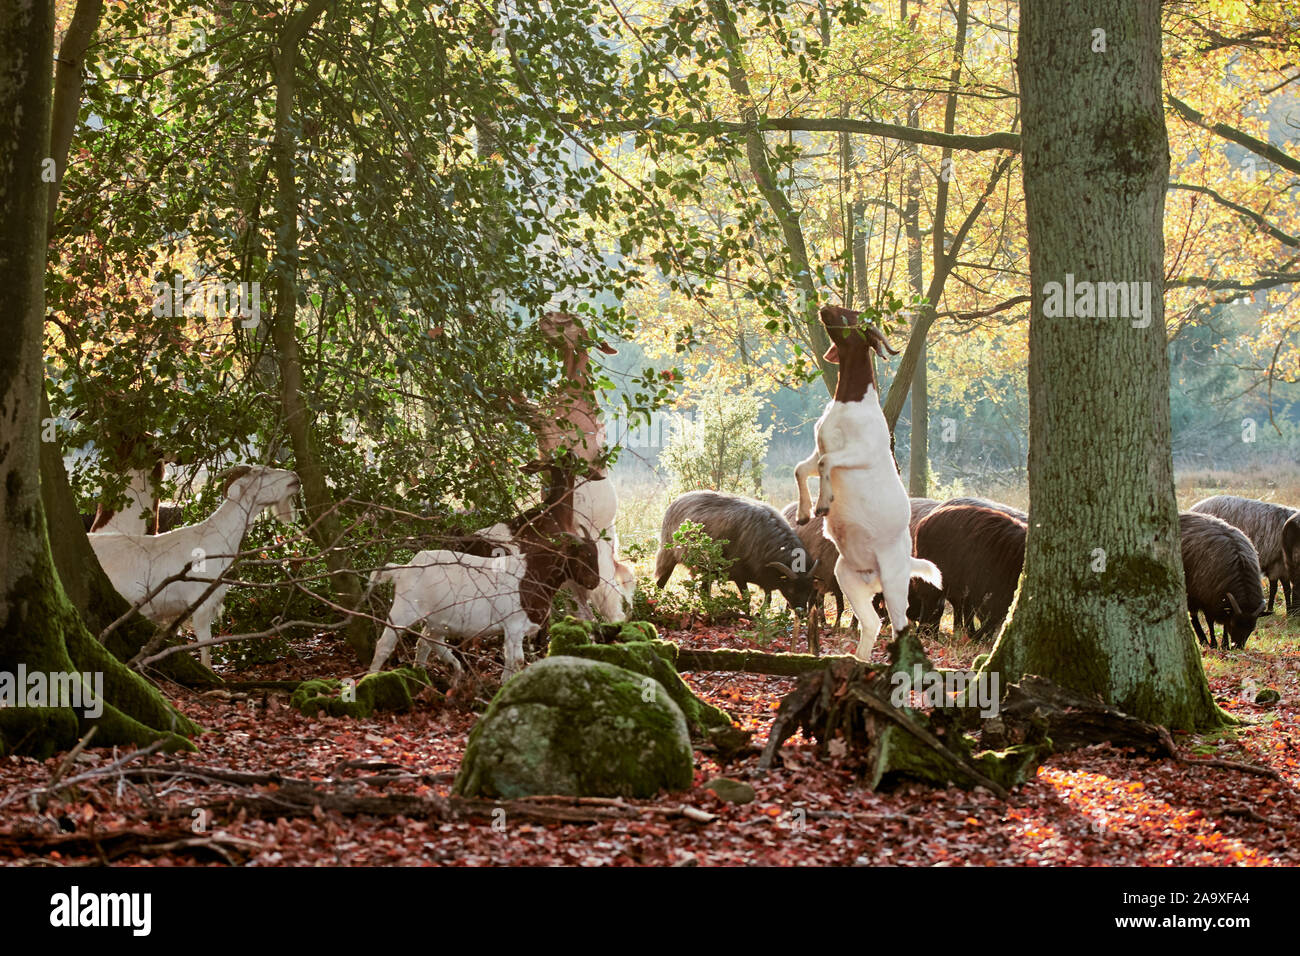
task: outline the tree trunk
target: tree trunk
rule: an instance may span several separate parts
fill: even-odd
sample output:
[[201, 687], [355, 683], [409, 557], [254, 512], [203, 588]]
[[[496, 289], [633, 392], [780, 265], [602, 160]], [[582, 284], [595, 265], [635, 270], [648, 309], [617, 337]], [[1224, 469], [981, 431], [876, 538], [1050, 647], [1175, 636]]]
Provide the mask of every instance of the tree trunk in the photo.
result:
[[[97, 635], [131, 608], [109, 581], [88, 541], [62, 459], [63, 449], [56, 432], [54, 441], [42, 442], [40, 450], [40, 484], [55, 569], [67, 596], [91, 632]], [[55, 179], [49, 186], [45, 245], [52, 240], [56, 207], [82, 97], [84, 57], [99, 24], [103, 0], [79, 0], [59, 50], [52, 107], [50, 157], [55, 163]], [[135, 614], [111, 634], [105, 646], [120, 660], [129, 660], [155, 635], [155, 625]], [[189, 655], [176, 655], [159, 664], [158, 671], [168, 678], [185, 683], [211, 682], [213, 675]], [[53, 417], [43, 390], [40, 398], [42, 422]]]
[[[1029, 340], [1030, 451], [1029, 458], [1030, 524], [1023, 577], [1012, 615], [987, 664], [1008, 685], [1031, 673], [1104, 700], [1137, 718], [1177, 728], [1204, 729], [1220, 723], [1187, 615], [1172, 467], [1168, 368], [1163, 307], [1163, 212], [1169, 157], [1161, 94], [1160, 4], [1154, 0], [1090, 0], [1069, 4], [1029, 0], [1021, 5], [1018, 67], [1022, 85], [1024, 181], [1033, 296]], [[1102, 318], [1057, 311], [1058, 290], [1047, 283], [1069, 284], [1085, 282], [1144, 282], [1150, 312]]]
[[929, 492], [928, 439], [928, 401], [926, 359], [926, 351], [923, 345], [913, 380], [911, 391], [911, 433], [909, 455], [909, 494], [914, 497], [927, 497]]
[[[280, 400], [295, 459], [295, 467], [302, 484], [306, 517], [313, 541], [323, 550], [333, 589], [347, 607], [358, 608], [362, 597], [361, 581], [351, 567], [346, 550], [339, 550], [342, 533], [317, 449], [309, 403], [306, 396], [297, 329], [299, 238], [298, 228], [299, 198], [295, 169], [294, 108], [296, 93], [296, 66], [300, 40], [329, 4], [327, 0], [315, 0], [297, 13], [287, 25], [275, 60], [276, 122], [274, 149], [276, 180], [276, 300], [271, 329], [279, 375]], [[355, 617], [347, 629], [346, 640], [363, 663], [368, 663], [373, 653], [374, 635], [367, 618]]]
[[[50, 193], [40, 175], [50, 147], [51, 113], [49, 65], [53, 55], [54, 4], [0, 0], [0, 167], [9, 173], [0, 179], [0, 218], [7, 226], [0, 234], [0, 328], [9, 347], [0, 352], [0, 546], [0, 672], [12, 689], [16, 706], [0, 707], [0, 750], [46, 755], [73, 746], [91, 725], [98, 728], [95, 745], [142, 744], [165, 737], [171, 747], [191, 746], [175, 733], [196, 733], [198, 728], [170, 707], [160, 693], [118, 661], [93, 639], [66, 595], [55, 572], [40, 491], [43, 367], [42, 359], [47, 216]], [[17, 685], [18, 673], [33, 675], [78, 674], [78, 696], [95, 691], [95, 681], [102, 677], [102, 713], [95, 715], [95, 706], [72, 707], [70, 701], [35, 697], [33, 684]]]
[[[911, 422], [909, 448], [909, 495], [926, 497], [928, 484], [928, 410], [925, 371], [924, 338], [928, 331], [928, 323], [925, 329], [915, 333], [921, 336], [921, 351], [911, 385]], [[919, 297], [925, 294], [924, 261], [920, 223], [921, 175], [921, 159], [918, 145], [912, 143], [906, 151], [908, 167], [907, 199], [903, 216], [907, 247], [908, 280], [912, 294]], [[915, 99], [908, 108], [907, 125], [911, 128], [919, 128], [919, 112]], [[907, 0], [900, 0], [900, 21], [909, 23]], [[943, 221], [937, 218], [932, 224], [933, 229], [942, 231]], [[933, 314], [933, 302], [921, 307], [924, 312]], [[950, 93], [949, 102], [954, 102]]]
[[726, 49], [729, 85], [739, 99], [743, 120], [751, 126], [745, 134], [746, 155], [751, 172], [759, 189], [781, 228], [791, 277], [801, 297], [800, 309], [805, 329], [810, 338], [813, 352], [829, 394], [834, 395], [838, 374], [838, 366], [825, 360], [823, 356], [830, 346], [830, 340], [820, 321], [818, 297], [799, 216], [777, 183], [769, 162], [764, 135], [758, 127], [758, 108], [751, 91], [745, 68], [741, 40], [731, 11], [722, 0], [710, 0], [709, 6]]

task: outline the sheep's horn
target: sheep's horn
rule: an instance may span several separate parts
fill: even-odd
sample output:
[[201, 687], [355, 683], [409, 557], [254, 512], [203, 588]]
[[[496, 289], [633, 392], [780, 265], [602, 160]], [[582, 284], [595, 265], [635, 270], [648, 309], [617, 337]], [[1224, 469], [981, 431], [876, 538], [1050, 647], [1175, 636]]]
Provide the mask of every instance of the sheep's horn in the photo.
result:
[[1241, 616], [1242, 612], [1239, 603], [1231, 591], [1226, 593], [1226, 597], [1235, 615]]
[[768, 562], [768, 567], [773, 567], [779, 570], [788, 578], [793, 580], [797, 578], [797, 576], [790, 568], [778, 561]]
[[808, 568], [806, 572], [806, 576], [812, 576], [814, 573], [820, 562], [820, 558], [816, 558], [811, 567]]

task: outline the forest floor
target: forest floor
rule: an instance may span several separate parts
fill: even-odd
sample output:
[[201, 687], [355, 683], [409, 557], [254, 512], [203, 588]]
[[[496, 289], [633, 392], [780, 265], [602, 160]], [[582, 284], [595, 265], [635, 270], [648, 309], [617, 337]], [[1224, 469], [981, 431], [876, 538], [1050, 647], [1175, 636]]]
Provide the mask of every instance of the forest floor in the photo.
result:
[[[673, 865], [1292, 865], [1300, 863], [1300, 629], [1288, 629], [1280, 615], [1262, 624], [1245, 651], [1206, 650], [1206, 671], [1219, 704], [1244, 722], [1212, 737], [1175, 736], [1183, 754], [1257, 764], [1262, 773], [1131, 756], [1105, 746], [1054, 756], [1005, 802], [986, 792], [907, 785], [885, 794], [865, 790], [847, 759], [820, 758], [813, 744], [796, 735], [787, 743], [775, 770], [759, 772], [756, 751], [724, 766], [698, 753], [694, 789], [655, 799], [569, 807], [580, 822], [558, 822], [540, 811], [443, 815], [427, 809], [443, 807], [476, 715], [469, 705], [490, 696], [494, 675], [485, 669], [479, 686], [463, 683], [448, 698], [426, 691], [410, 712], [357, 719], [304, 716], [288, 706], [288, 692], [167, 689], [179, 708], [206, 728], [195, 753], [174, 756], [89, 750], [64, 769], [56, 789], [45, 791], [65, 759], [0, 758], [0, 863], [23, 865], [133, 864], [354, 865], [488, 864]], [[699, 696], [729, 710], [761, 747], [789, 679], [730, 673], [684, 674]], [[354, 662], [333, 639], [297, 641], [286, 660], [224, 675], [233, 682], [360, 676]], [[692, 648], [758, 647], [736, 628], [698, 628], [663, 635]], [[291, 778], [302, 779], [346, 809], [304, 809], [290, 798], [281, 817], [276, 800], [291, 796]], [[749, 782], [757, 793], [751, 804], [727, 804], [701, 785], [719, 775]], [[983, 648], [952, 640], [927, 646], [937, 666], [963, 667]], [[1276, 688], [1283, 699], [1271, 708], [1254, 705], [1254, 689]], [[849, 636], [823, 643], [827, 653], [851, 650]], [[780, 639], [764, 650], [801, 650]], [[356, 812], [366, 797], [377, 814]]]

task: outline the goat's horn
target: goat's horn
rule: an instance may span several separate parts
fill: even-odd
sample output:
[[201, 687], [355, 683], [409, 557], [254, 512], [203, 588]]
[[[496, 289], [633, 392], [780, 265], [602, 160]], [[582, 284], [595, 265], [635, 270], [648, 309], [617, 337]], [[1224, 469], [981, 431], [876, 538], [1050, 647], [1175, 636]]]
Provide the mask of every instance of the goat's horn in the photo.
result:
[[783, 573], [783, 575], [790, 579], [796, 579], [797, 577], [790, 568], [778, 561], [770, 561], [767, 566], [776, 568]]
[[233, 482], [253, 471], [250, 465], [238, 465], [230, 468], [221, 474], [222, 483], [222, 493], [223, 497], [227, 494]]
[[870, 344], [882, 358], [886, 357], [886, 351], [890, 354], [898, 354], [898, 350], [891, 347], [882, 333], [872, 325], [864, 325]]
[[1242, 612], [1239, 603], [1231, 591], [1226, 593], [1226, 597], [1235, 615], [1241, 616]]

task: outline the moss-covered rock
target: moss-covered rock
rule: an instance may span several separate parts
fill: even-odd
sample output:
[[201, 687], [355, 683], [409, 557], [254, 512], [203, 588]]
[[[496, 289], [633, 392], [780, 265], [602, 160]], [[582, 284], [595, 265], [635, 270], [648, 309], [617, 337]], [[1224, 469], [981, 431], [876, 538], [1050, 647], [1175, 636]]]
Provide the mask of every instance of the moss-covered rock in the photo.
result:
[[544, 794], [649, 798], [661, 790], [689, 789], [693, 779], [693, 753], [685, 716], [662, 685], [640, 673], [592, 659], [563, 655], [540, 660], [507, 683], [473, 730], [453, 790], [459, 795], [510, 798]]
[[430, 683], [427, 673], [420, 668], [405, 667], [389, 671], [368, 675], [345, 692], [345, 682], [335, 679], [309, 680], [299, 685], [290, 698], [290, 704], [307, 716], [314, 716], [322, 712], [332, 716], [346, 716], [356, 718], [368, 718], [376, 711], [406, 711], [412, 706], [412, 695]]
[[679, 649], [675, 643], [658, 639], [653, 625], [646, 622], [630, 622], [621, 626], [620, 639], [625, 635], [630, 639], [623, 643], [607, 644], [592, 644], [590, 627], [584, 622], [567, 617], [560, 624], [552, 626], [549, 657], [569, 656], [595, 660], [633, 671], [658, 681], [685, 715], [691, 735], [702, 738], [712, 728], [731, 725], [733, 719], [726, 712], [699, 699], [683, 681], [674, 667]]

